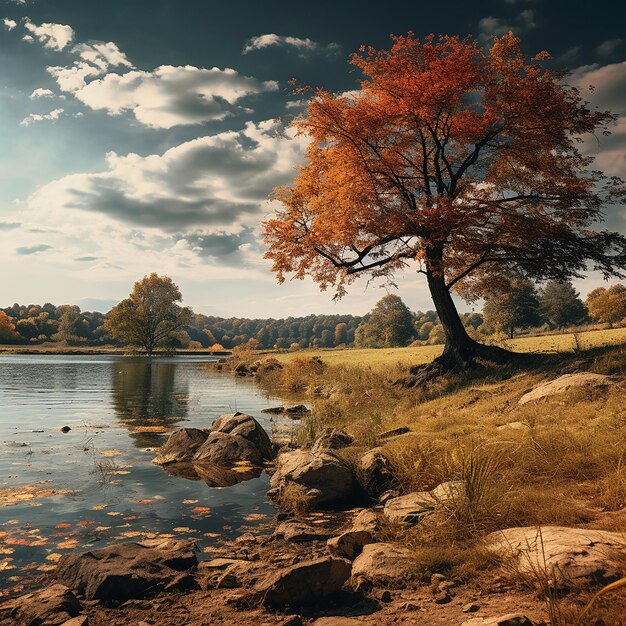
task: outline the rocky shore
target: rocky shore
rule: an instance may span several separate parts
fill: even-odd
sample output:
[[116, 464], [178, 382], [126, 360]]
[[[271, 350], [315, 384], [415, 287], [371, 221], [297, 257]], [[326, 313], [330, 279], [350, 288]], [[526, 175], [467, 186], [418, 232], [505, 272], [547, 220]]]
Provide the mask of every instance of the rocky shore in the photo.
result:
[[[381, 443], [407, 434], [410, 429], [401, 427], [377, 434], [378, 445], [348, 454], [355, 438], [340, 428], [326, 428], [306, 450], [272, 440], [259, 423], [250, 415], [235, 413], [220, 416], [209, 429], [181, 428], [173, 432], [154, 461], [170, 473], [193, 474], [211, 485], [232, 483], [265, 470], [271, 474], [268, 496], [279, 510], [273, 523], [213, 547], [200, 561], [194, 543], [184, 539], [157, 539], [123, 543], [61, 557], [55, 571], [33, 580], [0, 605], [0, 624], [67, 626], [126, 624], [169, 626], [204, 624], [348, 626], [352, 624], [407, 624], [471, 626], [537, 626], [548, 623], [545, 599], [528, 589], [543, 575], [550, 589], [596, 589], [620, 578], [624, 571], [612, 555], [624, 552], [624, 533], [553, 525], [509, 527], [486, 535], [481, 544], [483, 566], [466, 578], [416, 570], [415, 547], [402, 540], [403, 533], [418, 526], [426, 527], [472, 501], [471, 485], [461, 480], [446, 481], [427, 491], [403, 492], [394, 476], [393, 464]], [[617, 384], [614, 378], [572, 374], [552, 382], [552, 389]], [[545, 384], [522, 398], [521, 405], [550, 394]], [[306, 416], [308, 407], [301, 405], [291, 415]], [[289, 414], [282, 406], [271, 411]]]

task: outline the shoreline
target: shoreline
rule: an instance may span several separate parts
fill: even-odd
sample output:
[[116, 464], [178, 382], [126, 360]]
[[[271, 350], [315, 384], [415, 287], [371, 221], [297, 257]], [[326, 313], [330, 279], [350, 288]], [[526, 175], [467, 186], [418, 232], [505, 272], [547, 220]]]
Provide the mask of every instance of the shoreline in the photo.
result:
[[177, 350], [171, 353], [160, 352], [154, 354], [150, 357], [144, 354], [133, 354], [123, 349], [102, 347], [70, 348], [42, 347], [0, 346], [0, 355], [4, 354], [31, 355], [62, 355], [60, 356], [100, 355], [121, 356], [134, 358], [155, 358], [185, 356], [206, 356], [227, 357], [231, 355], [231, 351], [188, 350]]

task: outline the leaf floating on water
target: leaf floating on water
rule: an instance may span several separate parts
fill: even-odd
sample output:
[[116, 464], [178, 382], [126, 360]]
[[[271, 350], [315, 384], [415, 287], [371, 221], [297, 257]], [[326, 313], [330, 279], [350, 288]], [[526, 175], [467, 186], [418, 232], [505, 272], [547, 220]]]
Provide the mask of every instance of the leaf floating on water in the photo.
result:
[[205, 532], [204, 535], [205, 537], [212, 538], [219, 538], [220, 536], [220, 534], [219, 533], [209, 532]]
[[91, 510], [97, 511], [102, 510], [107, 507], [109, 506], [109, 505], [105, 503], [100, 503], [102, 504], [97, 504], [90, 507]]
[[195, 530], [191, 528], [187, 527], [177, 527], [172, 529], [174, 530], [172, 531], [179, 533], [191, 533], [195, 532]]
[[5, 540], [6, 545], [30, 546], [30, 541], [24, 538], [10, 537]]
[[146, 505], [152, 503], [152, 500], [148, 499], [142, 499], [137, 501], [138, 504]]
[[6, 559], [0, 560], [0, 571], [6, 571], [15, 569], [15, 567], [12, 563], [13, 559], [10, 558]]
[[164, 433], [169, 432], [170, 428], [163, 426], [135, 426], [130, 428], [130, 432], [135, 433]]
[[121, 452], [117, 450], [113, 449], [109, 449], [111, 450], [103, 450], [99, 451], [99, 454], [106, 457], [111, 457], [120, 456]]
[[133, 515], [122, 518], [126, 521], [133, 521], [137, 519], [137, 516]]
[[[68, 490], [61, 490], [39, 487], [35, 485], [24, 485], [19, 487], [0, 489], [0, 508], [15, 505], [19, 503], [26, 502], [38, 498], [50, 497], [68, 494]], [[16, 520], [10, 520], [7, 524], [11, 523], [14, 524], [20, 523]]]
[[211, 512], [211, 510], [209, 507], [201, 506], [197, 506], [192, 509], [192, 513], [201, 515], [205, 515]]
[[92, 520], [80, 520], [76, 525], [81, 528], [86, 528], [94, 525], [98, 522], [96, 522]]
[[69, 523], [59, 523], [55, 525], [56, 530], [57, 529], [66, 529], [71, 527], [73, 525]]
[[37, 567], [37, 571], [46, 572], [50, 572], [56, 570], [56, 565], [50, 564], [42, 564]]
[[94, 529], [97, 532], [103, 532], [111, 529], [111, 527], [109, 526], [99, 526]]
[[159, 495], [155, 495], [151, 497], [153, 497], [153, 499], [159, 500], [163, 500], [164, 498], [163, 496]]
[[78, 540], [74, 539], [67, 539], [67, 540], [57, 543], [56, 546], [59, 549], [70, 549], [78, 546]]
[[14, 553], [14, 549], [9, 547], [0, 547], [0, 555], [7, 555], [12, 554]]
[[1, 531], [0, 534], [0, 539], [3, 539], [9, 536], [11, 533], [7, 531]]
[[56, 562], [63, 556], [59, 553], [51, 553], [46, 556], [46, 560], [53, 562]]
[[181, 502], [184, 504], [189, 505], [198, 503], [198, 500], [188, 499], [186, 499]]
[[126, 470], [116, 470], [112, 472], [112, 473], [116, 475], [126, 475], [130, 474], [130, 471]]
[[142, 533], [138, 531], [127, 531], [122, 533], [121, 534], [120, 532], [119, 537], [128, 538], [133, 538], [141, 535]]
[[244, 518], [245, 521], [260, 521], [268, 518], [268, 514], [254, 513], [246, 516]]

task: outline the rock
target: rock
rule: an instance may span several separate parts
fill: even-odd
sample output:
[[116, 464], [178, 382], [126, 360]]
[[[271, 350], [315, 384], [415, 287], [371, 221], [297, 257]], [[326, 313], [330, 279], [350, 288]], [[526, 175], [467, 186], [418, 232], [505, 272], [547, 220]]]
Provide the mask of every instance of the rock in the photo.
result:
[[479, 610], [481, 606], [475, 603], [468, 603], [463, 606], [462, 611], [462, 612], [467, 613], [473, 613]]
[[340, 504], [350, 500], [354, 494], [354, 475], [347, 463], [331, 452], [315, 452], [298, 450], [281, 453], [277, 459], [276, 470], [270, 480], [270, 489], [267, 494], [272, 498], [278, 499], [286, 486], [290, 484], [301, 485], [305, 490], [305, 495], [311, 505], [330, 504]]
[[379, 434], [378, 437], [383, 440], [387, 440], [397, 436], [405, 434], [411, 432], [410, 428], [406, 426], [401, 426], [403, 427], [399, 427], [385, 431]]
[[364, 546], [373, 542], [373, 538], [372, 533], [366, 530], [358, 530], [350, 529], [335, 537], [328, 540], [327, 546], [331, 554], [350, 560], [354, 560], [362, 551]]
[[71, 428], [68, 426], [63, 426], [60, 430], [61, 432], [66, 433], [71, 431]]
[[516, 527], [492, 533], [487, 538], [487, 545], [489, 549], [505, 557], [509, 566], [526, 575], [532, 575], [536, 572], [546, 572], [557, 588], [566, 588], [572, 585], [577, 587], [585, 585], [605, 584], [619, 577], [619, 571], [610, 561], [611, 551], [624, 549], [624, 534], [597, 530], [549, 526], [539, 528], [533, 527]]
[[234, 373], [239, 376], [248, 376], [254, 373], [253, 369], [245, 363], [240, 363], [234, 367], [233, 370]]
[[340, 429], [334, 428], [327, 428], [323, 434], [315, 441], [311, 449], [313, 451], [320, 451], [328, 449], [338, 449], [346, 447], [352, 444], [354, 440], [354, 438], [346, 432]]
[[300, 605], [314, 602], [339, 590], [350, 576], [350, 563], [343, 559], [327, 557], [301, 563], [281, 570], [270, 575], [256, 586], [256, 591], [265, 606], [275, 608]]
[[284, 408], [284, 413], [291, 418], [298, 419], [305, 415], [309, 414], [311, 412], [309, 408], [302, 404], [295, 405], [288, 407]]
[[533, 401], [537, 401], [561, 394], [576, 388], [596, 388], [607, 387], [618, 382], [618, 378], [586, 372], [578, 372], [580, 373], [566, 374], [554, 380], [540, 384], [531, 391], [523, 395], [518, 402], [519, 405], [523, 405]]
[[274, 533], [275, 536], [289, 542], [296, 543], [315, 541], [325, 541], [330, 537], [330, 533], [318, 527], [314, 527], [304, 523], [292, 520], [288, 520], [279, 524]]
[[88, 626], [88, 615], [80, 615], [70, 619], [62, 624], [62, 626]]
[[35, 626], [39, 625], [58, 626], [79, 615], [81, 608], [80, 603], [74, 594], [63, 584], [53, 584], [38, 591], [4, 602], [0, 607], [0, 619], [4, 623], [10, 623], [19, 626]]
[[187, 462], [191, 461], [198, 448], [205, 442], [209, 434], [208, 429], [188, 428], [180, 428], [172, 432], [165, 444], [162, 447], [159, 456], [154, 459], [153, 463], [162, 465], [166, 465], [172, 463]]
[[273, 458], [273, 450], [271, 442], [267, 434], [261, 426], [252, 416], [237, 412], [223, 415], [213, 422], [210, 432], [206, 440], [197, 450], [193, 458], [193, 462], [206, 462], [224, 466], [228, 466], [240, 461], [246, 461], [250, 463], [259, 465]]
[[394, 481], [394, 477], [390, 460], [381, 447], [377, 447], [370, 450], [362, 456], [358, 464], [358, 475], [359, 481], [366, 493], [372, 498], [377, 498], [383, 493], [389, 490]]
[[369, 509], [364, 509], [355, 516], [350, 528], [339, 535], [328, 540], [327, 545], [330, 553], [353, 561], [362, 551], [364, 546], [374, 541], [374, 535], [379, 529], [380, 525], [376, 513]]
[[139, 542], [126, 542], [87, 552], [65, 555], [59, 561], [55, 575], [57, 579], [89, 600], [108, 600], [124, 601], [131, 598], [142, 598], [147, 594], [163, 589], [183, 572], [187, 571], [198, 564], [193, 542], [184, 540], [156, 539]]
[[497, 430], [501, 431], [506, 430], [524, 430], [529, 428], [528, 424], [520, 421], [513, 421], [515, 422], [510, 422], [497, 426]]
[[374, 583], [380, 583], [395, 586], [402, 586], [411, 575], [415, 562], [415, 555], [411, 550], [397, 543], [372, 543], [364, 547], [362, 552], [355, 560], [352, 567], [352, 577], [356, 582], [361, 578]]
[[431, 491], [431, 495], [437, 503], [444, 505], [457, 502], [466, 498], [466, 485], [465, 481], [449, 481], [440, 484]]
[[498, 617], [482, 618], [476, 618], [462, 622], [461, 626], [534, 626], [532, 621], [528, 618], [520, 614], [509, 614]]
[[428, 516], [434, 513], [437, 502], [430, 492], [417, 492], [390, 499], [386, 502], [384, 508], [384, 515], [391, 521], [405, 523], [419, 523]]
[[285, 412], [285, 408], [284, 406], [281, 406], [277, 407], [273, 407], [267, 408], [262, 410], [263, 413], [275, 415], [281, 415]]
[[435, 594], [434, 595], [434, 602], [437, 604], [447, 604], [451, 602], [453, 598], [452, 597], [447, 591], [440, 591]]

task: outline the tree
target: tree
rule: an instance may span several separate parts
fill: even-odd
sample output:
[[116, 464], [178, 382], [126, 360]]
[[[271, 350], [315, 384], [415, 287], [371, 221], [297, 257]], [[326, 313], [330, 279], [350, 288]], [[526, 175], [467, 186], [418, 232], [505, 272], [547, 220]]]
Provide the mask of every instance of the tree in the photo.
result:
[[445, 334], [445, 349], [430, 372], [464, 367], [476, 357], [505, 362], [513, 357], [508, 351], [478, 343], [467, 334], [450, 293], [454, 288], [470, 301], [484, 295], [496, 277], [516, 272], [535, 280], [565, 280], [593, 268], [607, 275], [619, 275], [626, 259], [626, 238], [616, 233], [593, 231], [604, 205], [622, 193], [621, 182], [589, 167], [593, 159], [580, 153], [579, 141], [586, 133], [605, 132], [614, 115], [589, 108], [576, 87], [568, 86], [560, 73], [544, 68], [545, 52], [529, 60], [522, 53], [520, 40], [511, 33], [495, 39], [489, 51], [482, 49], [477, 40], [430, 36], [421, 41], [411, 34], [394, 38], [390, 50], [364, 49], [350, 60], [364, 75], [358, 91], [337, 95], [321, 89], [314, 90], [304, 113], [293, 121], [297, 131], [310, 139], [306, 161], [292, 185], [274, 191], [279, 207], [275, 216], [264, 223], [267, 253], [280, 282], [291, 272], [298, 279], [310, 276], [324, 289], [333, 286], [339, 298], [361, 273], [392, 282], [395, 273], [413, 264], [424, 274]]
[[364, 321], [357, 328], [355, 341], [359, 347], [366, 347], [370, 348], [406, 346], [411, 340], [415, 332], [413, 324], [413, 316], [408, 308], [398, 296], [390, 294], [384, 297], [378, 302]]
[[83, 320], [80, 314], [80, 307], [73, 305], [62, 305], [56, 308], [59, 316], [59, 321], [57, 331], [52, 338], [55, 341], [69, 345], [77, 343], [84, 338], [86, 328]]
[[578, 325], [584, 322], [587, 317], [587, 311], [577, 292], [570, 281], [550, 281], [539, 290], [539, 300], [543, 317], [554, 327], [561, 328], [569, 326]]
[[150, 357], [157, 348], [167, 345], [175, 338], [176, 334], [191, 318], [191, 309], [176, 304], [182, 301], [182, 295], [178, 287], [169, 276], [161, 276], [153, 273], [136, 282], [129, 297], [122, 301], [111, 310], [107, 316], [104, 326], [113, 337], [129, 345], [140, 346]]
[[595, 320], [602, 323], [608, 323], [610, 326], [626, 317], [626, 286], [620, 284], [616, 284], [606, 288], [598, 288], [590, 292], [587, 297], [586, 303], [590, 316]]
[[22, 337], [17, 333], [15, 324], [12, 318], [8, 316], [4, 310], [0, 309], [0, 343], [13, 343], [22, 341]]
[[347, 343], [347, 337], [348, 327], [345, 322], [341, 322], [336, 325], [334, 333], [334, 341], [336, 346]]
[[513, 339], [515, 328], [524, 328], [541, 324], [540, 305], [536, 289], [528, 279], [518, 278], [510, 281], [506, 290], [493, 294], [486, 299], [483, 311], [483, 315], [486, 325], [506, 333]]

